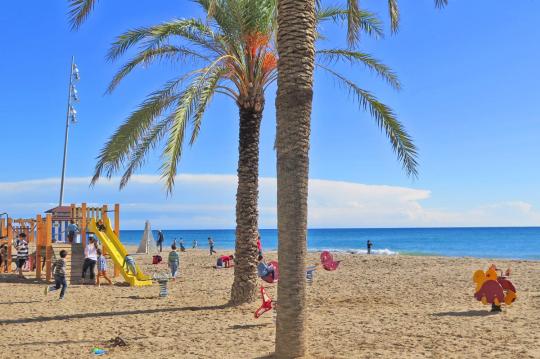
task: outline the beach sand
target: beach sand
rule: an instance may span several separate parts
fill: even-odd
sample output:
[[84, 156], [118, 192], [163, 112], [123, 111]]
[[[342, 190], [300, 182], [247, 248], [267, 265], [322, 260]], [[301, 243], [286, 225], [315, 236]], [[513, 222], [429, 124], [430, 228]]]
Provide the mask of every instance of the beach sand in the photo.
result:
[[[336, 272], [317, 270], [313, 285], [308, 287], [308, 313], [309, 355], [318, 358], [540, 358], [540, 262], [404, 256], [369, 256], [338, 253], [336, 258], [344, 261]], [[164, 357], [187, 358], [255, 358], [271, 354], [274, 346], [275, 325], [270, 311], [257, 320], [253, 315], [261, 301], [235, 308], [226, 308], [234, 270], [213, 270], [214, 260], [205, 251], [189, 251], [181, 254], [181, 279], [169, 284], [170, 293], [167, 298], [158, 298], [159, 286], [132, 288], [118, 285], [100, 287], [75, 285], [70, 287], [64, 301], [58, 301], [58, 291], [44, 297], [42, 283], [6, 283], [6, 275], [0, 276], [0, 358], [78, 358], [91, 357], [90, 350], [97, 346], [108, 350], [110, 358], [149, 358]], [[500, 314], [491, 315], [488, 308], [472, 298], [474, 287], [471, 277], [474, 270], [487, 267], [492, 262], [503, 268], [512, 267], [512, 280], [518, 289], [518, 301]], [[118, 335], [128, 343], [127, 347], [113, 347], [107, 341]], [[138, 257], [139, 264], [143, 259], [145, 272], [151, 272], [150, 257]], [[318, 254], [310, 252], [308, 264], [318, 262]], [[276, 288], [270, 288], [270, 296], [275, 297]], [[276, 253], [269, 253], [266, 258], [275, 259]]]

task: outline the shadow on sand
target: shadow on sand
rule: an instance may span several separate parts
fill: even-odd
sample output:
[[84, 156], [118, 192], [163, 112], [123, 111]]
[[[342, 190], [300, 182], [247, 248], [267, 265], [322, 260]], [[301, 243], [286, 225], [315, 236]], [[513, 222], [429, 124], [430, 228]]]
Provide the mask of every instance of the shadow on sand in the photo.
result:
[[228, 328], [234, 330], [237, 329], [249, 329], [266, 327], [270, 324], [268, 323], [263, 323], [259, 324], [251, 324], [237, 325], [233, 325]]
[[212, 306], [193, 307], [165, 308], [146, 309], [126, 311], [109, 312], [87, 313], [53, 316], [43, 316], [30, 318], [10, 319], [6, 320], [0, 319], [0, 324], [4, 325], [7, 324], [41, 323], [46, 322], [62, 320], [79, 319], [93, 318], [112, 317], [145, 314], [167, 313], [171, 313], [187, 311], [195, 311], [216, 310], [225, 309], [231, 306], [227, 304], [222, 305]]
[[433, 316], [440, 317], [482, 317], [500, 314], [500, 312], [492, 312], [484, 310], [470, 310], [468, 311], [464, 311], [458, 312], [460, 311], [446, 312], [435, 313], [431, 315]]
[[20, 277], [16, 274], [0, 274], [0, 283], [24, 284], [44, 285], [49, 283], [44, 280], [39, 280], [34, 277]]
[[28, 301], [10, 301], [0, 302], [0, 305], [19, 304], [29, 304], [36, 303], [40, 303], [43, 301], [34, 300], [30, 300]]

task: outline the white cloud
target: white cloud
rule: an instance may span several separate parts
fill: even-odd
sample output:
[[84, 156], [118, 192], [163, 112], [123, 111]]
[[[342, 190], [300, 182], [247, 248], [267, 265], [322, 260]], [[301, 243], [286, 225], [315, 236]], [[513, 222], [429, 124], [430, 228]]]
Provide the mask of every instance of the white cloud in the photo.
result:
[[[425, 207], [422, 202], [433, 195], [428, 190], [382, 185], [368, 185], [357, 183], [312, 179], [309, 186], [309, 226], [313, 228], [322, 227], [400, 227], [423, 226], [503, 226], [540, 225], [540, 213], [529, 203], [519, 200], [508, 202], [481, 204], [473, 208], [467, 208], [457, 211]], [[235, 228], [235, 212], [236, 175], [183, 174], [177, 176], [174, 194], [168, 198], [158, 175], [135, 175], [126, 189], [118, 191], [119, 178], [98, 183], [94, 188], [89, 186], [90, 178], [80, 177], [66, 179], [66, 202], [122, 203], [122, 228], [131, 229], [143, 228], [144, 220], [151, 219], [154, 225], [164, 228]], [[59, 179], [48, 178], [35, 180], [12, 182], [0, 182], [0, 211], [7, 211], [14, 217], [29, 217], [55, 206], [59, 188]], [[261, 178], [259, 210], [261, 228], [276, 228], [276, 178]]]

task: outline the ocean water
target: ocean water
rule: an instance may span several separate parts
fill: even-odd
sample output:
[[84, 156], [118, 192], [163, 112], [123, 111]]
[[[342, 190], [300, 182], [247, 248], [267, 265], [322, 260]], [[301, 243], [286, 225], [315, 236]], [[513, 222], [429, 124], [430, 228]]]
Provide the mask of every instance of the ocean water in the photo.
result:
[[[344, 251], [358, 253], [366, 253], [366, 240], [372, 240], [374, 254], [383, 255], [405, 254], [414, 255], [463, 256], [486, 258], [498, 258], [540, 260], [540, 227], [521, 227], [517, 228], [430, 228], [370, 229], [308, 229], [308, 249], [314, 251], [323, 250]], [[235, 230], [164, 230], [165, 240], [164, 244], [168, 247], [175, 239], [183, 239], [185, 247], [190, 248], [193, 240], [197, 240], [200, 248], [208, 248], [207, 240], [209, 236], [213, 238], [217, 249], [230, 250], [234, 248]], [[277, 250], [277, 229], [260, 229], [263, 249], [270, 250]], [[122, 230], [121, 239], [125, 244], [138, 245], [144, 231]], [[153, 238], [157, 238], [155, 230]]]

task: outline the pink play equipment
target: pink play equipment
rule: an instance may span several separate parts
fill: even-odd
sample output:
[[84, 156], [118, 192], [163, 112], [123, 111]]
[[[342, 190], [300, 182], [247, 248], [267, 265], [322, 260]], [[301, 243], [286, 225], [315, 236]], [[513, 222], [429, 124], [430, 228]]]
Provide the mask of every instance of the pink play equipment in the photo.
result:
[[320, 257], [323, 268], [328, 271], [333, 271], [337, 269], [338, 268], [341, 261], [334, 261], [332, 254], [328, 251], [323, 251]]
[[264, 287], [262, 286], [261, 285], [260, 289], [262, 301], [262, 305], [256, 310], [255, 314], [255, 318], [258, 318], [263, 314], [273, 309], [275, 310], [276, 308], [276, 303], [270, 298], [266, 292]]
[[272, 261], [268, 262], [268, 264], [273, 266], [274, 270], [274, 274], [273, 278], [272, 275], [268, 275], [264, 277], [261, 277], [262, 280], [270, 284], [278, 282], [279, 276], [279, 269], [278, 262], [276, 261]]

